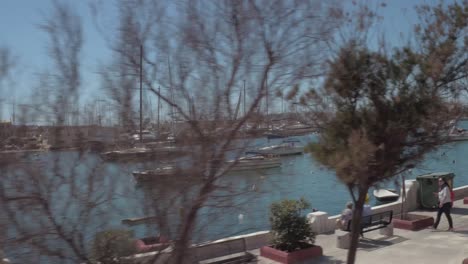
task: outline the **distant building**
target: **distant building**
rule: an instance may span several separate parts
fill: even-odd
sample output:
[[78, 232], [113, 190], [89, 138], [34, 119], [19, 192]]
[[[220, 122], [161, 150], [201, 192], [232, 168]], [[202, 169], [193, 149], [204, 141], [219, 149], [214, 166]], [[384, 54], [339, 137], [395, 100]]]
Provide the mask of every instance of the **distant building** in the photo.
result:
[[115, 127], [105, 127], [93, 125], [87, 126], [53, 126], [47, 127], [47, 131], [46, 135], [47, 143], [53, 148], [57, 148], [78, 147], [89, 142], [100, 142], [108, 144], [115, 142], [118, 138], [120, 133], [120, 129]]
[[15, 128], [11, 122], [0, 122], [0, 142], [12, 136], [14, 136], [15, 130]]

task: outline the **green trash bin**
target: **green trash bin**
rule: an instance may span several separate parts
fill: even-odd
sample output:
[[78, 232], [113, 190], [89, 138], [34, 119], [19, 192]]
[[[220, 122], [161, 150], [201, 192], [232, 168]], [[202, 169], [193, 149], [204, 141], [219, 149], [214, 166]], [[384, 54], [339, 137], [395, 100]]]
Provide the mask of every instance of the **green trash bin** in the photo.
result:
[[431, 209], [438, 208], [438, 198], [433, 194], [438, 191], [438, 177], [442, 177], [448, 182], [451, 187], [453, 187], [453, 179], [456, 175], [454, 173], [446, 172], [436, 172], [438, 173], [433, 173], [421, 175], [416, 177], [416, 179], [419, 184], [419, 194], [420, 203], [422, 208]]

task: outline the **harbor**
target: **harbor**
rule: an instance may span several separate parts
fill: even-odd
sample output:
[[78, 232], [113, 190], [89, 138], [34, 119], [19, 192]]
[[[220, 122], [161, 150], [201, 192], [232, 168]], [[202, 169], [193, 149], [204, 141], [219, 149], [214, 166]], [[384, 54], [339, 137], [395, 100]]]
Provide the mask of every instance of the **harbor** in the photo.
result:
[[[309, 201], [314, 209], [327, 212], [331, 215], [340, 213], [346, 202], [351, 200], [349, 193], [337, 179], [333, 171], [317, 163], [309, 153], [276, 157], [265, 167], [259, 170], [249, 168], [249, 165], [233, 165], [234, 170], [220, 180], [241, 196], [233, 196], [230, 206], [222, 209], [210, 208], [203, 208], [198, 226], [202, 228], [194, 236], [196, 242], [206, 241], [269, 229], [268, 214], [269, 207], [272, 202], [284, 199], [296, 199], [303, 197]], [[92, 166], [97, 163], [103, 163], [100, 178], [113, 181], [98, 187], [104, 192], [114, 191], [122, 194], [114, 201], [119, 210], [111, 214], [110, 221], [105, 225], [111, 228], [130, 228], [140, 237], [153, 235], [155, 227], [153, 213], [146, 208], [145, 198], [155, 195], [165, 195], [158, 201], [161, 205], [169, 202], [171, 197], [186, 187], [202, 183], [183, 176], [183, 165], [188, 161], [182, 157], [174, 161], [181, 166], [177, 171], [172, 163], [156, 163], [144, 159], [131, 162], [119, 161], [108, 162], [97, 152], [86, 152], [83, 166]], [[406, 179], [413, 179], [419, 175], [436, 171], [453, 172], [456, 176], [454, 183], [455, 187], [468, 185], [468, 165], [463, 161], [468, 149], [468, 142], [461, 141], [448, 144], [427, 155], [421, 164], [407, 173]], [[78, 156], [78, 151], [49, 151], [36, 154], [35, 159], [51, 166], [58, 156], [65, 165]], [[285, 138], [269, 139], [264, 136], [249, 141], [251, 145], [246, 149], [252, 149], [281, 144]], [[309, 134], [295, 137], [296, 144], [304, 146], [309, 142], [316, 140], [317, 134]], [[394, 180], [378, 187], [399, 190], [401, 186], [397, 176]], [[167, 168], [155, 174], [157, 178], [148, 180], [146, 174], [159, 166]], [[374, 197], [372, 188], [369, 193], [371, 206], [382, 204]], [[145, 177], [146, 180], [138, 181], [133, 175], [139, 171], [148, 172], [135, 177]], [[133, 222], [131, 227], [123, 223]], [[461, 122], [462, 127], [467, 122]], [[216, 215], [216, 221], [211, 220]], [[222, 210], [222, 217], [218, 216]], [[167, 197], [167, 201], [162, 198]]]

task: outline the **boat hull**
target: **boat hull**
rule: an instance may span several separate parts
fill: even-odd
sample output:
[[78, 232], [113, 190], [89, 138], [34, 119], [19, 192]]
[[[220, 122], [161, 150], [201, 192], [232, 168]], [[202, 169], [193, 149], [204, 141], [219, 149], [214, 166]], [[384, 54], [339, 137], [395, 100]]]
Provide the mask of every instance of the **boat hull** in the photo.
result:
[[236, 171], [255, 170], [268, 169], [272, 168], [276, 168], [281, 167], [281, 163], [279, 162], [270, 162], [272, 163], [254, 164], [245, 164], [235, 165], [229, 170], [232, 171]]
[[284, 156], [295, 155], [299, 155], [303, 154], [303, 149], [301, 148], [296, 148], [294, 149], [273, 150], [257, 150], [247, 151], [246, 154], [256, 154], [266, 156], [270, 155], [275, 156]]
[[235, 160], [226, 162], [226, 166], [230, 167], [229, 168], [229, 171], [235, 171], [256, 170], [267, 169], [280, 167], [282, 165], [280, 160], [277, 158], [268, 158], [260, 155], [260, 156], [247, 157], [243, 157], [236, 161]]
[[375, 198], [380, 202], [392, 202], [398, 200], [399, 196], [398, 194], [385, 189], [381, 189], [379, 190], [374, 190], [374, 192], [373, 193]]
[[167, 147], [169, 148], [158, 148], [144, 149], [136, 151], [131, 149], [127, 151], [113, 151], [102, 153], [101, 156], [104, 160], [109, 161], [129, 161], [134, 160], [149, 159], [157, 157], [171, 157], [185, 155], [187, 152], [179, 148]]
[[173, 176], [177, 174], [177, 171], [175, 170], [170, 170], [166, 171], [149, 171], [137, 172], [133, 172], [132, 174], [137, 181], [152, 181], [157, 179], [161, 177], [166, 177]]

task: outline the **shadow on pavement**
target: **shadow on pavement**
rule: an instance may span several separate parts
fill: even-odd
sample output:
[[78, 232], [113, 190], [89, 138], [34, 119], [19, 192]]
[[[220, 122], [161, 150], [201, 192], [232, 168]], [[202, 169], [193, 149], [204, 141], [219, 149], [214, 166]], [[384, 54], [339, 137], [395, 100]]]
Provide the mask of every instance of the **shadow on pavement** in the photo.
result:
[[[326, 264], [343, 264], [346, 262], [344, 261], [335, 259], [334, 257], [330, 256], [321, 256], [321, 257], [316, 259], [311, 263], [321, 264], [321, 263]], [[311, 262], [308, 262], [306, 263], [310, 263]]]
[[377, 239], [361, 238], [358, 246], [359, 250], [370, 251], [376, 250], [384, 247], [389, 246], [409, 240], [408, 239], [400, 236], [394, 236], [390, 237], [386, 237], [381, 239]]
[[463, 208], [455, 207], [451, 209], [451, 214], [467, 215], [468, 215], [468, 208]]
[[455, 228], [455, 230], [453, 232], [461, 235], [468, 236], [468, 229], [459, 229]]

